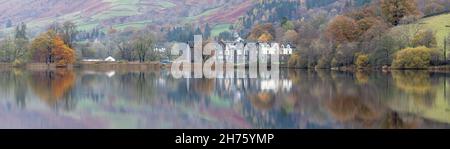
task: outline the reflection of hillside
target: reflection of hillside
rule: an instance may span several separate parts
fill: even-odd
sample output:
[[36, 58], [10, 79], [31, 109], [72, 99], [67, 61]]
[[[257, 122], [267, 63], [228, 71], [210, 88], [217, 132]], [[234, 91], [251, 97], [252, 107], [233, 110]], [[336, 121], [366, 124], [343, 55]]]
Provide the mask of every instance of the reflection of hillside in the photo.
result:
[[362, 124], [358, 127], [367, 128], [375, 128], [398, 129], [405, 129], [418, 128], [423, 124], [423, 120], [418, 117], [405, 114], [401, 114], [378, 105], [378, 103], [371, 100], [363, 100], [356, 96], [342, 95], [337, 95], [336, 98], [329, 101], [325, 104], [333, 118], [342, 123], [346, 124], [350, 124], [350, 126], [355, 126], [355, 124]]
[[364, 123], [368, 123], [377, 119], [381, 116], [380, 110], [376, 108], [376, 106], [369, 103], [367, 103], [363, 102], [360, 98], [355, 96], [341, 95], [337, 95], [334, 99], [330, 100], [326, 105], [330, 111], [330, 112], [335, 119], [342, 122], [360, 120], [364, 122]]
[[74, 72], [70, 70], [66, 69], [58, 69], [53, 71], [31, 72], [31, 78], [29, 79], [29, 83], [31, 87], [34, 92], [41, 100], [45, 101], [48, 105], [52, 106], [56, 105], [59, 101], [64, 99], [64, 97], [71, 89], [74, 85], [76, 76]]
[[432, 79], [428, 79], [428, 82], [430, 85], [428, 92], [419, 94], [415, 93], [408, 92], [404, 93], [398, 93], [394, 96], [394, 100], [390, 101], [389, 105], [393, 110], [401, 112], [414, 114], [424, 118], [432, 120], [446, 123], [450, 123], [450, 98], [448, 98], [448, 89], [445, 88], [445, 83], [448, 79], [444, 76], [440, 77], [436, 76]]

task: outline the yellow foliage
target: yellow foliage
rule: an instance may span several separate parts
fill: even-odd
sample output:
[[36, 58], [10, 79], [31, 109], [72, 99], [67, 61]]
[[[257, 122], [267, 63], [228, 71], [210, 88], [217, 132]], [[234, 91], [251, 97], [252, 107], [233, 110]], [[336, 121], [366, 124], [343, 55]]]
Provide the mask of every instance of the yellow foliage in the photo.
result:
[[358, 84], [367, 84], [369, 81], [369, 77], [367, 73], [362, 71], [358, 71], [354, 74], [356, 75], [356, 80]]
[[368, 66], [369, 62], [369, 56], [366, 54], [362, 54], [358, 56], [356, 62], [356, 66], [359, 68], [363, 68]]
[[423, 47], [412, 48], [408, 48], [401, 50], [396, 53], [392, 64], [393, 68], [418, 69], [419, 68], [427, 68], [430, 64], [432, 56], [435, 52], [435, 50], [427, 48], [422, 46]]
[[424, 95], [428, 93], [432, 90], [432, 86], [430, 80], [429, 75], [427, 72], [407, 71], [392, 71], [393, 80], [395, 81], [395, 86], [405, 92], [417, 95]]

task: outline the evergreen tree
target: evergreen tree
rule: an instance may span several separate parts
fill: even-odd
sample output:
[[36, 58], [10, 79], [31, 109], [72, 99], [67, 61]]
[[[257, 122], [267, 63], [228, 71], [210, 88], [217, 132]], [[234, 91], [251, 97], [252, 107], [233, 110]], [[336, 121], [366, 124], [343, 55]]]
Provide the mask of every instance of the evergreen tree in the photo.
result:
[[6, 23], [5, 27], [8, 28], [12, 27], [12, 22], [9, 18]]
[[203, 35], [205, 39], [209, 39], [211, 35], [211, 29], [208, 23], [207, 23], [204, 30], [204, 35]]
[[25, 23], [22, 23], [16, 27], [15, 34], [15, 38], [18, 39], [28, 39], [26, 33], [26, 28], [27, 28]]

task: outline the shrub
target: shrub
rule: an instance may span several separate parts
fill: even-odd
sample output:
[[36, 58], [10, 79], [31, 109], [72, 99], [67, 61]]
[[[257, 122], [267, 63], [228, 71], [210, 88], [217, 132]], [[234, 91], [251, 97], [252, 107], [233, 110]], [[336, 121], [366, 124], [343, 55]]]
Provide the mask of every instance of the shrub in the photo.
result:
[[431, 63], [434, 56], [439, 53], [436, 50], [428, 48], [421, 46], [423, 47], [412, 48], [408, 48], [398, 51], [395, 55], [392, 65], [393, 68], [412, 69], [416, 69], [427, 68]]
[[289, 58], [288, 62], [288, 66], [292, 68], [295, 68], [297, 66], [298, 62], [300, 59], [300, 55], [296, 53], [294, 54]]
[[288, 63], [288, 67], [293, 68], [307, 68], [308, 66], [307, 67], [307, 62], [303, 59], [299, 53], [295, 53], [289, 58]]
[[422, 30], [417, 33], [414, 36], [411, 42], [414, 47], [423, 46], [425, 46], [429, 48], [432, 48], [437, 46], [437, 43], [436, 38], [433, 31], [430, 29], [428, 30]]
[[358, 67], [356, 68], [363, 68], [368, 66], [369, 62], [369, 56], [366, 54], [360, 54], [359, 56], [358, 54], [355, 65]]

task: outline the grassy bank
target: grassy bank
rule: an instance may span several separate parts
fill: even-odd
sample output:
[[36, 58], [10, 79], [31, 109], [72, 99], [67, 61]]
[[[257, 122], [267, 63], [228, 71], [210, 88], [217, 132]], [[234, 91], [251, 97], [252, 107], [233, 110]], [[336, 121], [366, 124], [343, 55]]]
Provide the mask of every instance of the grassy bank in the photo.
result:
[[160, 62], [146, 62], [142, 63], [136, 62], [80, 62], [74, 66], [79, 68], [86, 69], [105, 70], [125, 70], [123, 71], [132, 70], [158, 70], [162, 68], [167, 68], [168, 66], [169, 65], [165, 65], [158, 63]]

